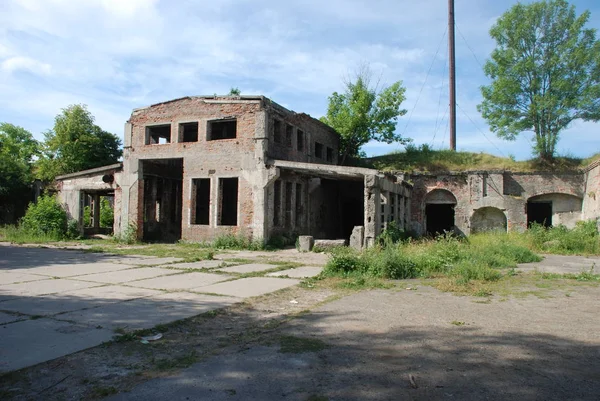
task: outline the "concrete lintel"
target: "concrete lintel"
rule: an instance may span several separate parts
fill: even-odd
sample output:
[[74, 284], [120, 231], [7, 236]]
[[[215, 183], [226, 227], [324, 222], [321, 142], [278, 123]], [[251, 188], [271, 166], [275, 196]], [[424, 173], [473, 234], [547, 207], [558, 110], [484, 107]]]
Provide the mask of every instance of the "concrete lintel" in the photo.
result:
[[109, 165], [95, 168], [58, 176], [54, 179], [58, 181], [87, 175], [100, 175], [99, 173], [107, 172], [113, 170], [121, 170], [123, 166], [123, 163], [116, 163]]

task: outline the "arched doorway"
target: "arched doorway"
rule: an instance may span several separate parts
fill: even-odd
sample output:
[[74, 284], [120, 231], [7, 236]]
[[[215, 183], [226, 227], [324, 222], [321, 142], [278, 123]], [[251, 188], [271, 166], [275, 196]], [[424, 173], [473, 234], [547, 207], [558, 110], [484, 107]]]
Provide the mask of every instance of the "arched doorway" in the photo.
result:
[[425, 209], [426, 231], [427, 235], [434, 235], [443, 233], [447, 231], [452, 231], [455, 225], [455, 214], [454, 209], [457, 203], [455, 196], [450, 191], [443, 189], [435, 189], [427, 194], [425, 198]]
[[528, 199], [527, 204], [527, 223], [529, 228], [533, 224], [539, 224], [545, 227], [550, 227], [554, 225], [564, 225], [570, 228], [574, 227], [575, 223], [581, 218], [582, 204], [582, 199], [573, 195], [561, 193], [550, 193], [534, 196]]
[[483, 207], [475, 211], [471, 218], [471, 234], [493, 231], [506, 232], [507, 230], [507, 219], [505, 213], [499, 209], [494, 207]]

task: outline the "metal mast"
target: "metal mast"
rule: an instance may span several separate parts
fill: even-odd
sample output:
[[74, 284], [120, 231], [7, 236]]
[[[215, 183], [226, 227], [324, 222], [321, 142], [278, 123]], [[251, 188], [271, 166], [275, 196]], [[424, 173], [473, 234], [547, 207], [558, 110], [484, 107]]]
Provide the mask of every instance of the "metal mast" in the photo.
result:
[[454, 0], [448, 0], [448, 7], [449, 11], [448, 15], [449, 49], [449, 86], [450, 120], [449, 124], [450, 132], [450, 146], [451, 150], [456, 150], [456, 93], [455, 70], [455, 29], [454, 6]]

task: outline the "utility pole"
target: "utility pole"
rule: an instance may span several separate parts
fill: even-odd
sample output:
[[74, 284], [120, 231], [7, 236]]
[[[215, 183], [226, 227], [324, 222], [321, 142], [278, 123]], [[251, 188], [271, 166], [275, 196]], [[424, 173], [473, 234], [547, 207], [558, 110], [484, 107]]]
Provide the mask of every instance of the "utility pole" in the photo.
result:
[[450, 123], [449, 121], [450, 129], [450, 149], [456, 151], [456, 93], [455, 70], [455, 29], [454, 6], [454, 0], [448, 0], [448, 7], [449, 11], [448, 14], [449, 58], [449, 91]]

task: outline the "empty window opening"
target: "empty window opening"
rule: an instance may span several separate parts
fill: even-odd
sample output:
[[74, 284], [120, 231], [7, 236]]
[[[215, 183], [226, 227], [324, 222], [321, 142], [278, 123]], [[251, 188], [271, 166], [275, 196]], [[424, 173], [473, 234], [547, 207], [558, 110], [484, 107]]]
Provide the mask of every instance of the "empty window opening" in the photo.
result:
[[163, 124], [165, 125], [146, 126], [146, 145], [159, 144], [165, 144], [171, 142], [171, 124]]
[[323, 159], [323, 144], [316, 142], [315, 143], [315, 157]]
[[237, 132], [237, 122], [236, 118], [231, 120], [223, 120], [209, 121], [207, 129], [207, 140], [211, 140], [232, 139], [236, 138]]
[[194, 218], [192, 224], [203, 225], [209, 225], [210, 207], [210, 179], [192, 179], [193, 184], [193, 188], [195, 196], [195, 213]]
[[292, 217], [292, 197], [293, 183], [291, 182], [286, 182], [285, 189], [285, 226], [287, 227], [291, 227]]
[[219, 178], [219, 212], [218, 225], [233, 226], [237, 225], [238, 194], [238, 177], [233, 178]]
[[281, 135], [282, 124], [281, 121], [277, 120], [274, 120], [273, 127], [273, 134], [274, 142], [277, 143], [281, 143], [282, 140]]
[[293, 130], [293, 126], [286, 124], [286, 145], [290, 147], [292, 146]]
[[297, 132], [297, 150], [300, 151], [304, 151], [304, 133], [303, 131], [298, 129]]
[[281, 182], [277, 180], [274, 184], [274, 223], [273, 221], [274, 226], [278, 226], [280, 223], [280, 218], [281, 196]]
[[329, 147], [327, 147], [326, 152], [326, 160], [329, 162], [333, 162], [333, 149]]
[[181, 142], [198, 142], [198, 122], [192, 122], [190, 123], [186, 123], [180, 124], [180, 128]]
[[296, 227], [300, 227], [302, 224], [302, 184], [296, 182], [295, 210], [295, 223]]
[[434, 235], [442, 234], [445, 232], [452, 232], [455, 224], [455, 213], [453, 204], [426, 204], [426, 218], [427, 234]]
[[552, 227], [552, 202], [551, 201], [547, 202], [527, 202], [527, 222], [529, 228], [534, 224], [539, 224], [545, 227]]

